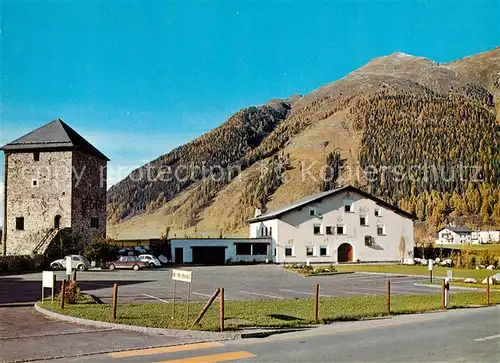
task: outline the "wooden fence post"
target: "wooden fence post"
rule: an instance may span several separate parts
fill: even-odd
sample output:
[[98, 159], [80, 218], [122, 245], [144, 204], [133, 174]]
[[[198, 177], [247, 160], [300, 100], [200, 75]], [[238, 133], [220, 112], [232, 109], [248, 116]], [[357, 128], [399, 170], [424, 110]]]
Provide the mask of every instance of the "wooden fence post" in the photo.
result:
[[391, 293], [390, 280], [387, 280], [386, 285], [386, 305], [387, 315], [391, 315]]
[[224, 293], [224, 288], [220, 288], [220, 331], [223, 332], [224, 330], [224, 298], [225, 300]]
[[116, 282], [113, 287], [112, 307], [112, 322], [115, 322], [116, 318], [117, 300], [118, 289], [118, 285]]
[[314, 312], [315, 322], [318, 323], [319, 321], [319, 283], [315, 283], [314, 292]]
[[64, 309], [65, 304], [65, 300], [66, 284], [66, 280], [64, 280], [62, 281], [61, 296], [61, 309]]
[[443, 279], [442, 282], [442, 302], [441, 306], [442, 310], [445, 310], [446, 308], [445, 296], [446, 292], [446, 286], [445, 279]]
[[213, 302], [217, 297], [220, 292], [220, 288], [217, 288], [216, 290], [210, 298], [199, 314], [195, 321], [194, 320], [193, 326], [199, 323], [209, 308]]

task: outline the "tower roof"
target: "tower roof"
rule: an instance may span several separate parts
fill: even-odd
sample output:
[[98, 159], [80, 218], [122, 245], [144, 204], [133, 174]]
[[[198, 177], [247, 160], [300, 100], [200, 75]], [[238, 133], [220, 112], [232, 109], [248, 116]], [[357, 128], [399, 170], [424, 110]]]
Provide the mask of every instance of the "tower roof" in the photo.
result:
[[53, 149], [78, 149], [104, 160], [109, 161], [109, 159], [62, 120], [59, 118], [1, 147], [0, 149], [8, 152], [13, 151]]

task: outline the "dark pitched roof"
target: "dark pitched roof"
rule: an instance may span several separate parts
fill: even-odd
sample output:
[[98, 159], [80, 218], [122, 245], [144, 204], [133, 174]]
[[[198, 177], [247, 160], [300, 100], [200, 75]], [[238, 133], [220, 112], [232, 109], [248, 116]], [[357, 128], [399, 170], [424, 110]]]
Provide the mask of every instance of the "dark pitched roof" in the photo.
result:
[[437, 232], [439, 232], [445, 229], [448, 229], [452, 231], [460, 234], [461, 233], [470, 233], [473, 231], [467, 227], [446, 227], [441, 229]]
[[277, 210], [265, 213], [257, 217], [250, 219], [249, 222], [253, 223], [278, 218], [282, 215], [288, 212], [333, 195], [343, 191], [350, 191], [355, 192], [365, 197], [375, 201], [378, 204], [383, 206], [388, 209], [389, 209], [402, 216], [415, 220], [416, 216], [386, 202], [376, 197], [353, 186], [350, 185], [334, 189], [317, 194], [309, 196], [287, 206], [281, 208]]
[[62, 120], [59, 118], [1, 147], [0, 150], [9, 151], [35, 150], [41, 149], [78, 149], [107, 161], [110, 160]]

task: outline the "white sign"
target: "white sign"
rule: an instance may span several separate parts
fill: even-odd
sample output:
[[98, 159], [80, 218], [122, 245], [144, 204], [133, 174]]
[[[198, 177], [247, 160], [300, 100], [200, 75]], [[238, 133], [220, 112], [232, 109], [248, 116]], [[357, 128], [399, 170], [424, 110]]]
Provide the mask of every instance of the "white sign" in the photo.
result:
[[172, 280], [182, 281], [187, 282], [191, 282], [192, 278], [192, 271], [183, 270], [173, 269], [172, 272]]
[[453, 277], [453, 271], [451, 270], [447, 270], [447, 279], [451, 280]]
[[428, 267], [429, 271], [432, 271], [433, 269], [433, 260], [430, 259], [428, 263]]
[[72, 271], [72, 257], [70, 256], [66, 256], [65, 260], [66, 264], [66, 273], [67, 275], [71, 275]]
[[42, 274], [42, 288], [54, 288], [54, 277], [55, 273], [52, 271], [43, 271]]
[[55, 273], [52, 271], [43, 271], [42, 274], [42, 301], [44, 300], [45, 296], [45, 288], [50, 288], [51, 290], [51, 297], [52, 303], [54, 299], [55, 279]]

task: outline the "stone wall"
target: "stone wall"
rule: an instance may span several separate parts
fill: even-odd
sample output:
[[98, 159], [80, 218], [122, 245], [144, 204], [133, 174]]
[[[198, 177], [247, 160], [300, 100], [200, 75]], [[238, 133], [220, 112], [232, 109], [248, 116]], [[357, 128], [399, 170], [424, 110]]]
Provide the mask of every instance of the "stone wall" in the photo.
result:
[[[72, 212], [72, 234], [74, 246], [77, 250], [83, 249], [84, 245], [90, 242], [94, 236], [98, 236], [105, 237], [106, 231], [106, 201], [107, 185], [106, 180], [107, 176], [106, 161], [85, 153], [78, 151], [74, 151], [73, 156], [73, 166], [72, 187], [73, 191]], [[98, 228], [92, 228], [90, 220], [94, 217], [98, 218]]]
[[20, 256], [0, 256], [0, 273], [18, 273], [28, 271], [40, 270], [44, 265], [48, 263], [43, 256], [33, 256], [24, 255]]
[[[7, 218], [4, 222], [4, 240], [7, 255], [29, 255], [44, 236], [54, 225], [54, 220], [57, 215], [61, 216], [59, 225], [64, 228], [70, 228], [72, 223], [71, 218], [71, 204], [72, 190], [71, 185], [72, 151], [53, 151], [51, 152], [40, 152], [39, 161], [35, 161], [33, 152], [15, 153], [6, 153], [6, 177], [5, 181], [6, 185], [5, 204]], [[24, 230], [16, 230], [16, 217], [24, 217]]]

